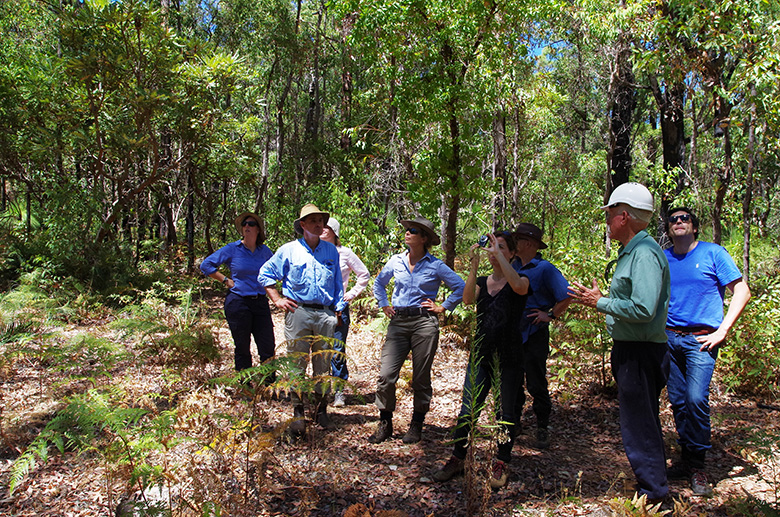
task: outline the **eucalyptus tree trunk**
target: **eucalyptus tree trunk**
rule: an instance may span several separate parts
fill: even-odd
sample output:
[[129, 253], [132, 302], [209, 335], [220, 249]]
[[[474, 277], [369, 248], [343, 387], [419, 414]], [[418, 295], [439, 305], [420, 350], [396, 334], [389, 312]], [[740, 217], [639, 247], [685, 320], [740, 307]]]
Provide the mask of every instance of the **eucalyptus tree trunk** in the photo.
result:
[[507, 187], [507, 166], [506, 131], [506, 115], [502, 109], [498, 109], [494, 115], [492, 127], [493, 145], [493, 156], [492, 175], [494, 182], [498, 182], [500, 186], [500, 192], [498, 197], [494, 203], [493, 225], [495, 226], [500, 222], [496, 219], [500, 217], [502, 225], [509, 214], [506, 209]]
[[[725, 200], [733, 175], [733, 167], [732, 150], [730, 134], [730, 127], [726, 125], [721, 128], [722, 132], [723, 146], [723, 166], [716, 171], [717, 181], [716, 194], [712, 211], [713, 238], [713, 242], [721, 245], [723, 236], [722, 219], [723, 208]], [[731, 105], [725, 99], [721, 99], [724, 103], [728, 104], [728, 113], [730, 114]]]
[[194, 177], [197, 173], [195, 164], [190, 161], [187, 166], [187, 182], [186, 205], [186, 214], [185, 218], [186, 222], [187, 259], [187, 272], [192, 274], [194, 265], [194, 236], [195, 232], [194, 225], [194, 199], [195, 195], [194, 188]]
[[747, 281], [750, 276], [750, 235], [751, 209], [753, 190], [753, 179], [755, 167], [756, 145], [756, 132], [755, 130], [757, 109], [755, 100], [756, 94], [756, 88], [755, 83], [751, 82], [750, 87], [751, 100], [748, 127], [748, 144], [747, 149], [748, 155], [747, 172], [745, 182], [745, 193], [743, 201], [743, 278]]
[[610, 113], [610, 146], [608, 151], [611, 187], [607, 194], [617, 186], [629, 181], [632, 166], [631, 147], [631, 131], [633, 112], [636, 106], [635, 87], [635, 79], [631, 59], [631, 48], [625, 35], [621, 35], [618, 39], [615, 51], [615, 61], [610, 79], [609, 92], [611, 106]]
[[[663, 169], [665, 174], [673, 175], [677, 186], [676, 193], [680, 192], [683, 178], [681, 172], [685, 166], [684, 102], [686, 89], [685, 84], [681, 82], [667, 85], [663, 89], [655, 76], [650, 76], [650, 87], [661, 115], [660, 119], [662, 136]], [[671, 198], [665, 193], [661, 201], [660, 215], [665, 215], [670, 207]]]

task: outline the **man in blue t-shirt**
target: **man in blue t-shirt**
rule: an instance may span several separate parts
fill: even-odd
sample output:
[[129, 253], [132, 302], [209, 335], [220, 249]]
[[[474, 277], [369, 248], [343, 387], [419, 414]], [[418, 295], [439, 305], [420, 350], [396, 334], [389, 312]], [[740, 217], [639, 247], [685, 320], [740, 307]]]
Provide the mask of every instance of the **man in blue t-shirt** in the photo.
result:
[[537, 421], [537, 427], [535, 447], [542, 450], [550, 446], [548, 428], [552, 405], [548, 389], [546, 364], [549, 353], [549, 323], [561, 315], [568, 307], [572, 300], [568, 294], [568, 282], [561, 273], [552, 263], [543, 259], [538, 250], [548, 248], [542, 240], [542, 230], [535, 225], [528, 223], [520, 223], [513, 235], [516, 242], [514, 269], [529, 278], [531, 289], [520, 324], [520, 337], [523, 349], [524, 377], [525, 383], [521, 382], [515, 406], [515, 416], [517, 420], [515, 429], [517, 433], [526, 398], [524, 383], [533, 399], [532, 407]]
[[[674, 247], [665, 250], [670, 269], [671, 291], [666, 330], [671, 357], [671, 370], [667, 385], [668, 397], [673, 410], [682, 459], [667, 470], [667, 478], [689, 478], [693, 494], [704, 495], [712, 492], [704, 470], [706, 451], [711, 447], [709, 388], [719, 348], [744, 309], [750, 297], [749, 287], [730, 255], [721, 245], [697, 241], [699, 220], [689, 208], [682, 207], [671, 209], [664, 225]], [[733, 296], [725, 317], [723, 313], [725, 289], [732, 292]]]

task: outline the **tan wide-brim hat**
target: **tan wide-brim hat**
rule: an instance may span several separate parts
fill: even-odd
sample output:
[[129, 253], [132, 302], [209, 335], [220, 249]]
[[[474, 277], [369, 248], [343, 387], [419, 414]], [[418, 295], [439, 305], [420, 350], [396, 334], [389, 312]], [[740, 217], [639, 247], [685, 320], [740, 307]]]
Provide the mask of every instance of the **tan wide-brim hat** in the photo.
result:
[[257, 214], [250, 212], [244, 212], [235, 218], [235, 225], [237, 230], [242, 236], [243, 234], [242, 224], [249, 216], [257, 222], [259, 230], [258, 239], [259, 242], [264, 242], [266, 237], [264, 227], [264, 223]]
[[418, 228], [425, 232], [429, 237], [430, 244], [434, 246], [438, 245], [442, 242], [439, 236], [435, 231], [433, 223], [425, 218], [419, 216], [412, 220], [402, 220], [398, 223], [407, 229], [410, 225]]
[[310, 203], [303, 206], [300, 212], [299, 218], [294, 221], [294, 227], [295, 231], [299, 234], [303, 233], [302, 227], [300, 225], [300, 221], [306, 217], [313, 214], [319, 214], [323, 215], [324, 222], [326, 225], [330, 216], [328, 212], [321, 211], [316, 205]]

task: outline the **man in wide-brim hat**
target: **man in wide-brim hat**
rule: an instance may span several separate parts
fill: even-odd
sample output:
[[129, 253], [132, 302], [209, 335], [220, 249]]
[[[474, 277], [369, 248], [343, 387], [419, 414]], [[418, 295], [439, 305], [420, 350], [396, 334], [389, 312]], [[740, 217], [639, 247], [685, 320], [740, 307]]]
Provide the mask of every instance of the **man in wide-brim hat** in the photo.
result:
[[[338, 251], [335, 245], [319, 239], [329, 215], [313, 204], [307, 204], [301, 209], [299, 218], [294, 221], [294, 229], [301, 237], [280, 247], [259, 272], [259, 281], [264, 285], [269, 297], [278, 308], [285, 310], [285, 337], [289, 354], [298, 354], [297, 366], [301, 372], [305, 372], [310, 352], [319, 352], [332, 349], [328, 339], [332, 340], [338, 319], [345, 305], [343, 298], [343, 285]], [[334, 428], [326, 412], [327, 404], [325, 397], [330, 385], [319, 381], [315, 386], [314, 399], [317, 423], [328, 430]], [[305, 434], [306, 427], [303, 402], [296, 390], [291, 395], [294, 407], [294, 418], [290, 426], [291, 433], [299, 436]], [[327, 376], [330, 372], [330, 353], [312, 353], [311, 358], [314, 376]], [[275, 288], [277, 281], [282, 281], [282, 294]]]
[[513, 235], [515, 239], [515, 259], [512, 265], [518, 273], [528, 277], [531, 288], [520, 323], [520, 329], [518, 336], [523, 352], [523, 379], [520, 383], [514, 414], [519, 422], [526, 399], [525, 388], [533, 398], [532, 406], [537, 426], [535, 448], [542, 449], [549, 447], [549, 423], [552, 410], [552, 402], [548, 388], [546, 363], [549, 354], [550, 338], [549, 326], [551, 321], [561, 316], [573, 300], [568, 296], [568, 282], [554, 265], [543, 258], [539, 251], [548, 247], [542, 238], [544, 234], [539, 227], [531, 223], [523, 222], [518, 225]]

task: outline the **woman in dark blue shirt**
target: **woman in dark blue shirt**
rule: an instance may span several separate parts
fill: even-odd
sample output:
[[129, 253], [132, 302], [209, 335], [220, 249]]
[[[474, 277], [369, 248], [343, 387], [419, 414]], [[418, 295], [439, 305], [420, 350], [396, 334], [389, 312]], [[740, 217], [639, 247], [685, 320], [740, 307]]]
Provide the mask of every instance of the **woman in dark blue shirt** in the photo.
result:
[[[275, 344], [270, 308], [264, 287], [258, 281], [259, 268], [274, 254], [264, 243], [265, 234], [262, 222], [256, 214], [249, 212], [244, 212], [236, 218], [235, 225], [243, 239], [231, 243], [221, 248], [206, 258], [201, 265], [201, 270], [204, 274], [220, 281], [229, 288], [224, 305], [225, 314], [235, 345], [235, 369], [239, 371], [252, 366], [250, 342], [252, 335], [255, 340], [261, 363], [274, 356]], [[222, 264], [226, 264], [230, 272], [230, 277], [224, 275], [218, 270]]]

